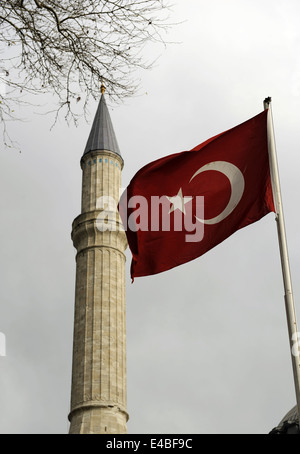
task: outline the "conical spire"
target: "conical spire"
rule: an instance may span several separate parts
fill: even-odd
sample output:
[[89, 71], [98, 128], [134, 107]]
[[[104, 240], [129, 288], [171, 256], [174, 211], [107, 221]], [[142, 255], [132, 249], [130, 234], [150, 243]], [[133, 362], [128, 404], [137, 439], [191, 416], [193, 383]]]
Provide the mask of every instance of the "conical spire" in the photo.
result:
[[95, 116], [88, 140], [85, 148], [84, 155], [91, 151], [100, 151], [104, 150], [113, 152], [121, 156], [119, 148], [115, 134], [110, 116], [106, 103], [104, 95], [105, 88], [102, 83], [101, 88], [101, 97]]

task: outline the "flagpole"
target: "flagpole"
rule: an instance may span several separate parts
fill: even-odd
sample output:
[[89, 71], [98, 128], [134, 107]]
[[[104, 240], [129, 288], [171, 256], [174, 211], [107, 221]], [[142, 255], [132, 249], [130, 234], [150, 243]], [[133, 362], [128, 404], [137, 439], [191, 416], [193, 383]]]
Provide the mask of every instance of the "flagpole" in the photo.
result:
[[271, 103], [271, 97], [264, 99], [264, 109], [268, 109], [267, 129], [268, 141], [268, 146], [273, 195], [276, 213], [276, 220], [280, 253], [283, 279], [285, 295], [284, 296], [288, 328], [292, 362], [295, 388], [298, 413], [298, 422], [300, 417], [300, 363], [297, 322], [296, 317], [293, 294], [291, 277], [288, 254], [284, 217], [283, 213], [278, 166], [274, 130]]

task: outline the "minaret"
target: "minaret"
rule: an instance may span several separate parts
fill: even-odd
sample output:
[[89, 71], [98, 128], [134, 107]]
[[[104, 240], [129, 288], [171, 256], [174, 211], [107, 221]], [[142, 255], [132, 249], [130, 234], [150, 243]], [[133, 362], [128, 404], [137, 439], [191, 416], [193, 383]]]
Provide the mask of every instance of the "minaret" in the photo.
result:
[[[101, 97], [84, 153], [81, 159], [82, 176], [82, 202], [81, 213], [74, 221], [72, 227], [72, 238], [74, 246], [77, 250], [73, 354], [70, 423], [70, 434], [116, 434], [127, 433], [126, 359], [125, 281], [125, 257], [124, 252], [127, 246], [125, 231], [120, 227], [117, 206], [121, 184], [121, 173], [123, 163], [104, 96], [105, 88], [101, 85]], [[115, 202], [106, 206], [103, 201], [107, 202], [109, 198]], [[102, 212], [103, 221], [98, 222]]]

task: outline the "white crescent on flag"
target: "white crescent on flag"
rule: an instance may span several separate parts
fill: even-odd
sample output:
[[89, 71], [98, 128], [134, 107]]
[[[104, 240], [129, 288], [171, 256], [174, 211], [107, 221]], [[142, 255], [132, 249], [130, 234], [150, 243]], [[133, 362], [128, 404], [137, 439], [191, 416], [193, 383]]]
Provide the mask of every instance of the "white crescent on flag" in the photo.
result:
[[224, 161], [215, 161], [207, 164], [197, 170], [190, 180], [190, 182], [198, 175], [203, 172], [211, 170], [218, 171], [222, 173], [229, 179], [231, 187], [231, 194], [230, 199], [225, 209], [217, 216], [213, 218], [209, 219], [201, 219], [196, 217], [197, 220], [202, 223], [211, 225], [216, 224], [220, 222], [226, 218], [233, 211], [240, 201], [244, 192], [245, 184], [244, 177], [240, 169], [231, 163]]

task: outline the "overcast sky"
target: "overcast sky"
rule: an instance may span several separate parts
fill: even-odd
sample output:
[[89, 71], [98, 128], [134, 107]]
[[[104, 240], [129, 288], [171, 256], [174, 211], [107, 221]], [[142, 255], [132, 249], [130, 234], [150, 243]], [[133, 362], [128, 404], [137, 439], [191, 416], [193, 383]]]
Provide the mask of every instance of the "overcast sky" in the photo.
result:
[[[137, 279], [131, 285], [129, 270], [131, 258], [127, 250], [127, 348], [129, 433], [267, 434], [295, 403], [295, 396], [284, 303], [280, 262], [274, 214], [269, 214], [260, 221], [241, 230], [199, 259], [159, 275]], [[168, 154], [190, 149], [212, 136], [243, 122], [262, 111], [264, 97], [271, 96], [294, 293], [297, 313], [300, 305], [300, 218], [299, 214], [300, 112], [300, 5], [298, 0], [181, 0], [174, 6], [171, 21], [183, 23], [171, 29], [166, 39], [177, 43], [166, 47], [152, 46], [145, 50], [150, 58], [160, 56], [152, 71], [137, 73], [141, 81], [139, 95], [115, 106], [106, 97], [117, 138], [125, 163], [122, 182], [124, 188], [139, 168], [151, 161]], [[6, 335], [6, 357], [0, 357], [0, 433], [68, 433], [68, 416], [70, 402], [75, 270], [75, 253], [70, 236], [72, 221], [80, 213], [81, 181], [80, 160], [92, 125], [83, 122], [78, 128], [68, 127], [62, 122], [50, 131], [51, 120], [44, 116], [32, 115], [29, 122], [11, 124], [11, 130], [23, 152], [1, 150], [0, 181], [1, 234], [0, 239], [0, 331]], [[97, 106], [91, 102], [91, 122]]]

